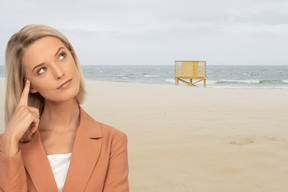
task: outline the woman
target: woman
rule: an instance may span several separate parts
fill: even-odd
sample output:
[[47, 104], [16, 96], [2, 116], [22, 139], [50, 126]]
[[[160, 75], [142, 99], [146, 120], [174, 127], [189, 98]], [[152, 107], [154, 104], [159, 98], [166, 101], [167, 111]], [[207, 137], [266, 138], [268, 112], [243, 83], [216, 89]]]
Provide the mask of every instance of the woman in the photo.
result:
[[114, 128], [96, 121], [85, 112], [80, 106], [83, 102], [85, 93], [83, 75], [76, 54], [72, 46], [65, 36], [55, 29], [48, 26], [38, 25], [28, 25], [12, 36], [7, 44], [6, 53], [6, 78], [7, 86], [6, 93], [5, 116], [6, 131], [0, 137], [0, 192], [17, 191], [46, 192], [60, 191], [67, 192], [114, 191], [118, 192], [129, 191], [128, 178], [127, 135]]

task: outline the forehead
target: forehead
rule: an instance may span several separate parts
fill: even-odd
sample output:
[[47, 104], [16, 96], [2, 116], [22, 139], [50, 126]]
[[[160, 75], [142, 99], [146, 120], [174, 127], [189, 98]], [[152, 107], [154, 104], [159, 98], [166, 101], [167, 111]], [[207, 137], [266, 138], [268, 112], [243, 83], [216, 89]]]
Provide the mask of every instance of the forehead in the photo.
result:
[[62, 41], [57, 38], [53, 37], [44, 37], [40, 39], [31, 44], [26, 50], [23, 56], [23, 65], [25, 65], [25, 68], [30, 68], [41, 63], [49, 62], [47, 61], [55, 56], [55, 54], [60, 47], [65, 47]]

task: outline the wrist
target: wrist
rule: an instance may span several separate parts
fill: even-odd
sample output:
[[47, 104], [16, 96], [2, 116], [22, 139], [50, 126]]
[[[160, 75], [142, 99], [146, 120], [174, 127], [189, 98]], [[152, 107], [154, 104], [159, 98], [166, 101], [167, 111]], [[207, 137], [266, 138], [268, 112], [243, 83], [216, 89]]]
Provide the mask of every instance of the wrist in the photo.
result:
[[18, 146], [19, 140], [14, 136], [10, 134], [5, 132], [2, 136], [2, 148], [5, 154], [11, 157], [17, 154], [18, 150]]
[[6, 139], [7, 140], [14, 142], [19, 142], [20, 138], [18, 138], [16, 134], [10, 131], [8, 130], [10, 129], [5, 129], [7, 130], [3, 133], [2, 137]]

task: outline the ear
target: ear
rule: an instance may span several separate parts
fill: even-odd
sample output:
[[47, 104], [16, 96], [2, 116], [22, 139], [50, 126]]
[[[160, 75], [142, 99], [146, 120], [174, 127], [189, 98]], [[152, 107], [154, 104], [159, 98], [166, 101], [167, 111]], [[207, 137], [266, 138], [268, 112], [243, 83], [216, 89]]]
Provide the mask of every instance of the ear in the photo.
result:
[[35, 90], [31, 84], [30, 89], [30, 91], [29, 92], [33, 94], [37, 93], [38, 91], [36, 89]]

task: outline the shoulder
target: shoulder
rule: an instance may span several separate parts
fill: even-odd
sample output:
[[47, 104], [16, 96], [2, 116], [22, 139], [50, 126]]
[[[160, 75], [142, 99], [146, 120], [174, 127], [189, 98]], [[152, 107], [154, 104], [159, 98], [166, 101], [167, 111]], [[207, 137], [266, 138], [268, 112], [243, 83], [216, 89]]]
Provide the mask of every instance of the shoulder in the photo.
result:
[[100, 122], [99, 122], [95, 120], [99, 125], [101, 128], [103, 135], [104, 139], [105, 137], [112, 140], [122, 140], [127, 142], [127, 135], [123, 132], [116, 128], [110, 125]]
[[112, 153], [113, 155], [127, 151], [127, 147], [128, 141], [127, 135], [123, 132], [116, 128], [107, 124], [100, 122], [99, 122], [95, 120], [99, 126], [101, 130], [102, 134], [102, 138], [98, 138], [102, 140], [103, 147], [103, 151], [109, 151], [111, 156]]
[[122, 140], [127, 142], [127, 136], [125, 133], [114, 127], [105, 123], [99, 121], [93, 118], [93, 116], [89, 114], [82, 109], [81, 111], [82, 115], [81, 120], [82, 121], [81, 126], [89, 136], [91, 138], [102, 138], [102, 139], [111, 141], [114, 140]]

